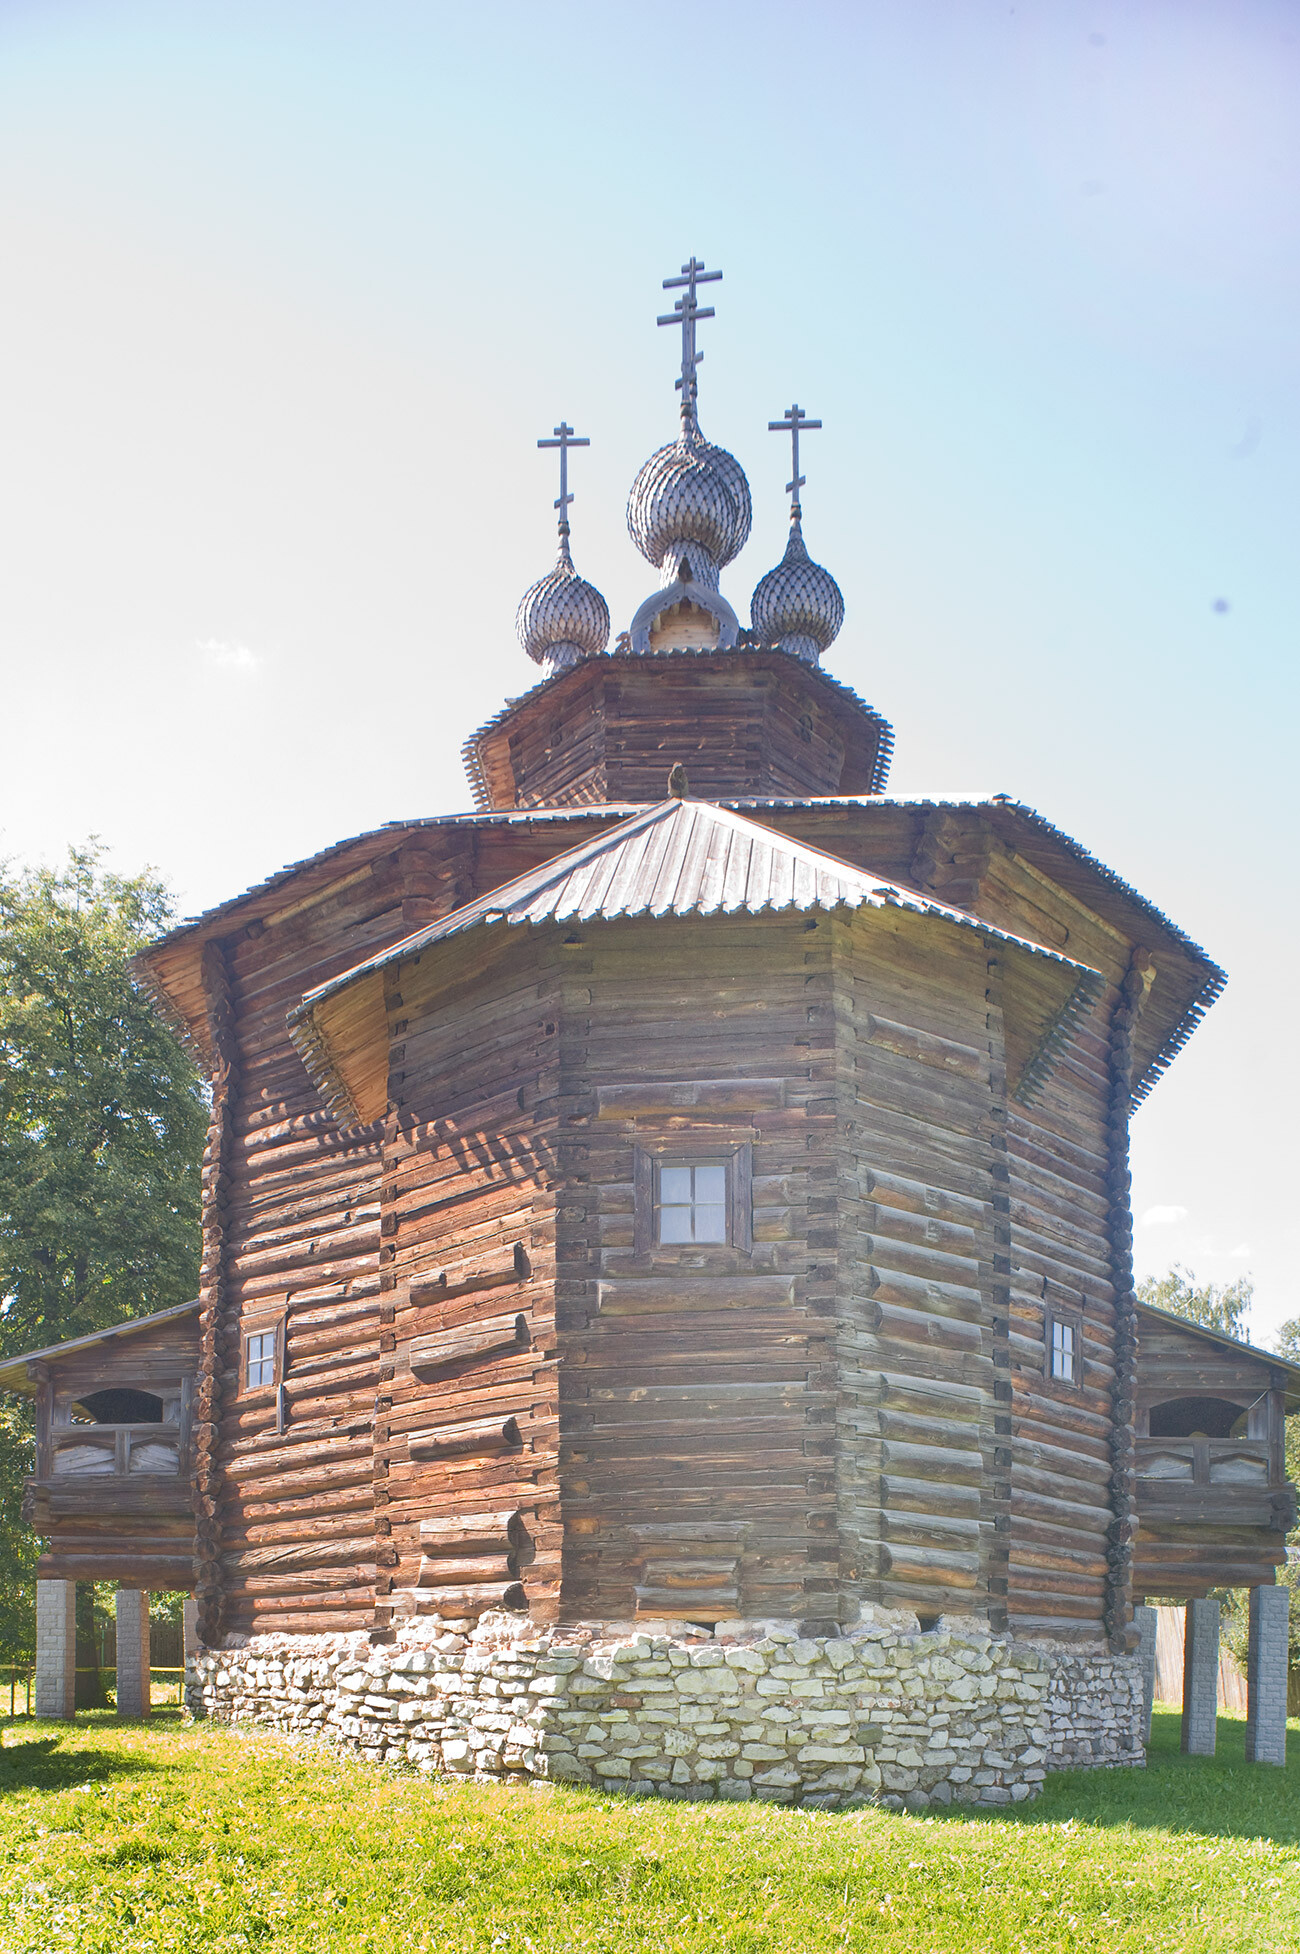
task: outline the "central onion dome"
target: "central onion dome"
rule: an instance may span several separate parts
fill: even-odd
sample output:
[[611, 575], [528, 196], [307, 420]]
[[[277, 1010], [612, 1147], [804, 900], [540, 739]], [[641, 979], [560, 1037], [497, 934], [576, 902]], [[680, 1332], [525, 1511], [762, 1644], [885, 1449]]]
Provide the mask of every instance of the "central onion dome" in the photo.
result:
[[752, 632], [761, 644], [780, 648], [814, 666], [836, 637], [844, 620], [844, 601], [838, 585], [830, 573], [811, 559], [804, 544], [797, 504], [792, 516], [788, 543], [781, 562], [760, 580], [751, 599]]
[[523, 650], [541, 666], [548, 678], [588, 658], [599, 656], [608, 645], [611, 618], [604, 597], [576, 572], [570, 556], [566, 522], [561, 529], [559, 555], [555, 568], [526, 591], [516, 614], [516, 632]]
[[704, 439], [693, 416], [685, 417], [679, 439], [655, 452], [641, 467], [630, 490], [626, 517], [633, 542], [650, 563], [661, 570], [662, 585], [690, 581], [716, 591], [720, 570], [735, 558], [749, 537], [752, 515], [749, 485], [742, 467], [730, 453]]

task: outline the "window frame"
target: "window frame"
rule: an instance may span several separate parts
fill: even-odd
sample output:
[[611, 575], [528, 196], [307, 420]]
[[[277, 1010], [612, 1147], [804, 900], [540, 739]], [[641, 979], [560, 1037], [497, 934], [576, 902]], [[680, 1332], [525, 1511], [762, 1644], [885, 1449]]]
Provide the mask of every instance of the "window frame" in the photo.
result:
[[[240, 1325], [240, 1364], [238, 1392], [240, 1396], [255, 1397], [278, 1390], [283, 1386], [285, 1367], [285, 1313], [281, 1311], [273, 1315], [258, 1315]], [[254, 1338], [268, 1337], [272, 1339], [271, 1353], [272, 1373], [269, 1379], [254, 1384], [249, 1381], [249, 1371], [251, 1348]]]
[[[692, 1146], [683, 1138], [650, 1146], [636, 1145], [634, 1151], [634, 1254], [641, 1259], [654, 1254], [694, 1254], [723, 1248], [751, 1255], [753, 1240], [752, 1142], [711, 1143], [702, 1136], [700, 1144]], [[726, 1169], [726, 1240], [720, 1243], [663, 1243], [656, 1240], [656, 1219], [660, 1206], [658, 1196], [659, 1178], [663, 1168], [708, 1166], [721, 1165]]]
[[[1059, 1390], [1077, 1392], [1083, 1389], [1085, 1367], [1082, 1311], [1072, 1307], [1062, 1307], [1050, 1302], [1044, 1306], [1044, 1378]], [[1072, 1336], [1073, 1364], [1073, 1376], [1066, 1378], [1057, 1374], [1054, 1367], [1055, 1334], [1058, 1327], [1069, 1330]]]

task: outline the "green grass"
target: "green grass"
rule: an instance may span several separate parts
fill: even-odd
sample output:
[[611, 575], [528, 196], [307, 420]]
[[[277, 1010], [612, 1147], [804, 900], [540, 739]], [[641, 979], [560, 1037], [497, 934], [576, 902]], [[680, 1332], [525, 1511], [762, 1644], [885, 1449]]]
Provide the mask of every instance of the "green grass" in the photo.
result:
[[561, 1954], [812, 1954], [844, 1948], [879, 1954], [1074, 1954], [1201, 1954], [1201, 1950], [1293, 1950], [1300, 1946], [1300, 1727], [1292, 1726], [1296, 1758], [1285, 1772], [1243, 1764], [1243, 1724], [1222, 1718], [1215, 1761], [1181, 1759], [1176, 1715], [1160, 1712], [1148, 1770], [1059, 1775], [1037, 1804], [994, 1815], [794, 1812], [770, 1807], [633, 1802], [568, 1787], [445, 1786], [212, 1726], [185, 1727], [173, 1711], [142, 1728], [91, 1712], [70, 1727], [16, 1722], [0, 1728], [0, 1947], [5, 1954], [268, 1950], [272, 1954], [480, 1954]]

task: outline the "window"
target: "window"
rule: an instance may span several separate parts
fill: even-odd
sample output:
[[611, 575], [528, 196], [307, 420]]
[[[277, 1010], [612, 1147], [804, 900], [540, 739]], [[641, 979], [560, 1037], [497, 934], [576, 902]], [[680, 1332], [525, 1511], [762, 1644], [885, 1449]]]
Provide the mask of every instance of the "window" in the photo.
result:
[[274, 1384], [276, 1380], [276, 1350], [277, 1338], [274, 1330], [250, 1334], [245, 1340], [245, 1385], [249, 1389]]
[[659, 1247], [730, 1246], [748, 1254], [752, 1249], [752, 1151], [748, 1143], [722, 1151], [700, 1154], [650, 1151], [637, 1147], [635, 1161], [635, 1252], [643, 1257]]
[[1045, 1376], [1057, 1384], [1076, 1390], [1082, 1387], [1084, 1374], [1083, 1319], [1077, 1309], [1063, 1309], [1049, 1305], [1044, 1316]]
[[660, 1163], [658, 1175], [655, 1239], [659, 1244], [697, 1243], [724, 1244], [728, 1239], [728, 1175], [726, 1163], [717, 1161], [687, 1164]]
[[1073, 1324], [1059, 1319], [1051, 1323], [1051, 1375], [1059, 1381], [1076, 1383], [1076, 1353], [1075, 1330]]

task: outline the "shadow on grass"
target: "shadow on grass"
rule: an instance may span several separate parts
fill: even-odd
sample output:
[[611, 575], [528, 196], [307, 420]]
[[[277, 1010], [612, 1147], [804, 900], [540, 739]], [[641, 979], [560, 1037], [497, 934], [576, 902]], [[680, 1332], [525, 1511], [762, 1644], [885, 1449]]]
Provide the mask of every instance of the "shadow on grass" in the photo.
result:
[[[3, 1743], [0, 1747], [0, 1798], [21, 1790], [56, 1792], [113, 1778], [150, 1773], [166, 1767], [139, 1751], [110, 1749], [97, 1745], [91, 1749], [76, 1741], [79, 1731], [92, 1743], [101, 1732], [148, 1728], [143, 1723], [125, 1723], [108, 1711], [79, 1712], [75, 1723], [62, 1723], [55, 1727], [34, 1720], [18, 1719], [3, 1722]], [[169, 1719], [154, 1713], [148, 1725], [180, 1726], [179, 1710]]]
[[1187, 1757], [1180, 1753], [1180, 1713], [1156, 1709], [1146, 1769], [1076, 1771], [1050, 1775], [1040, 1799], [1033, 1804], [981, 1812], [978, 1817], [1023, 1827], [1058, 1825], [1070, 1820], [1089, 1826], [1126, 1826], [1224, 1838], [1263, 1839], [1281, 1845], [1300, 1845], [1300, 1728], [1290, 1723], [1287, 1767], [1246, 1764], [1244, 1752], [1245, 1723], [1239, 1718], [1218, 1717], [1215, 1757]]

